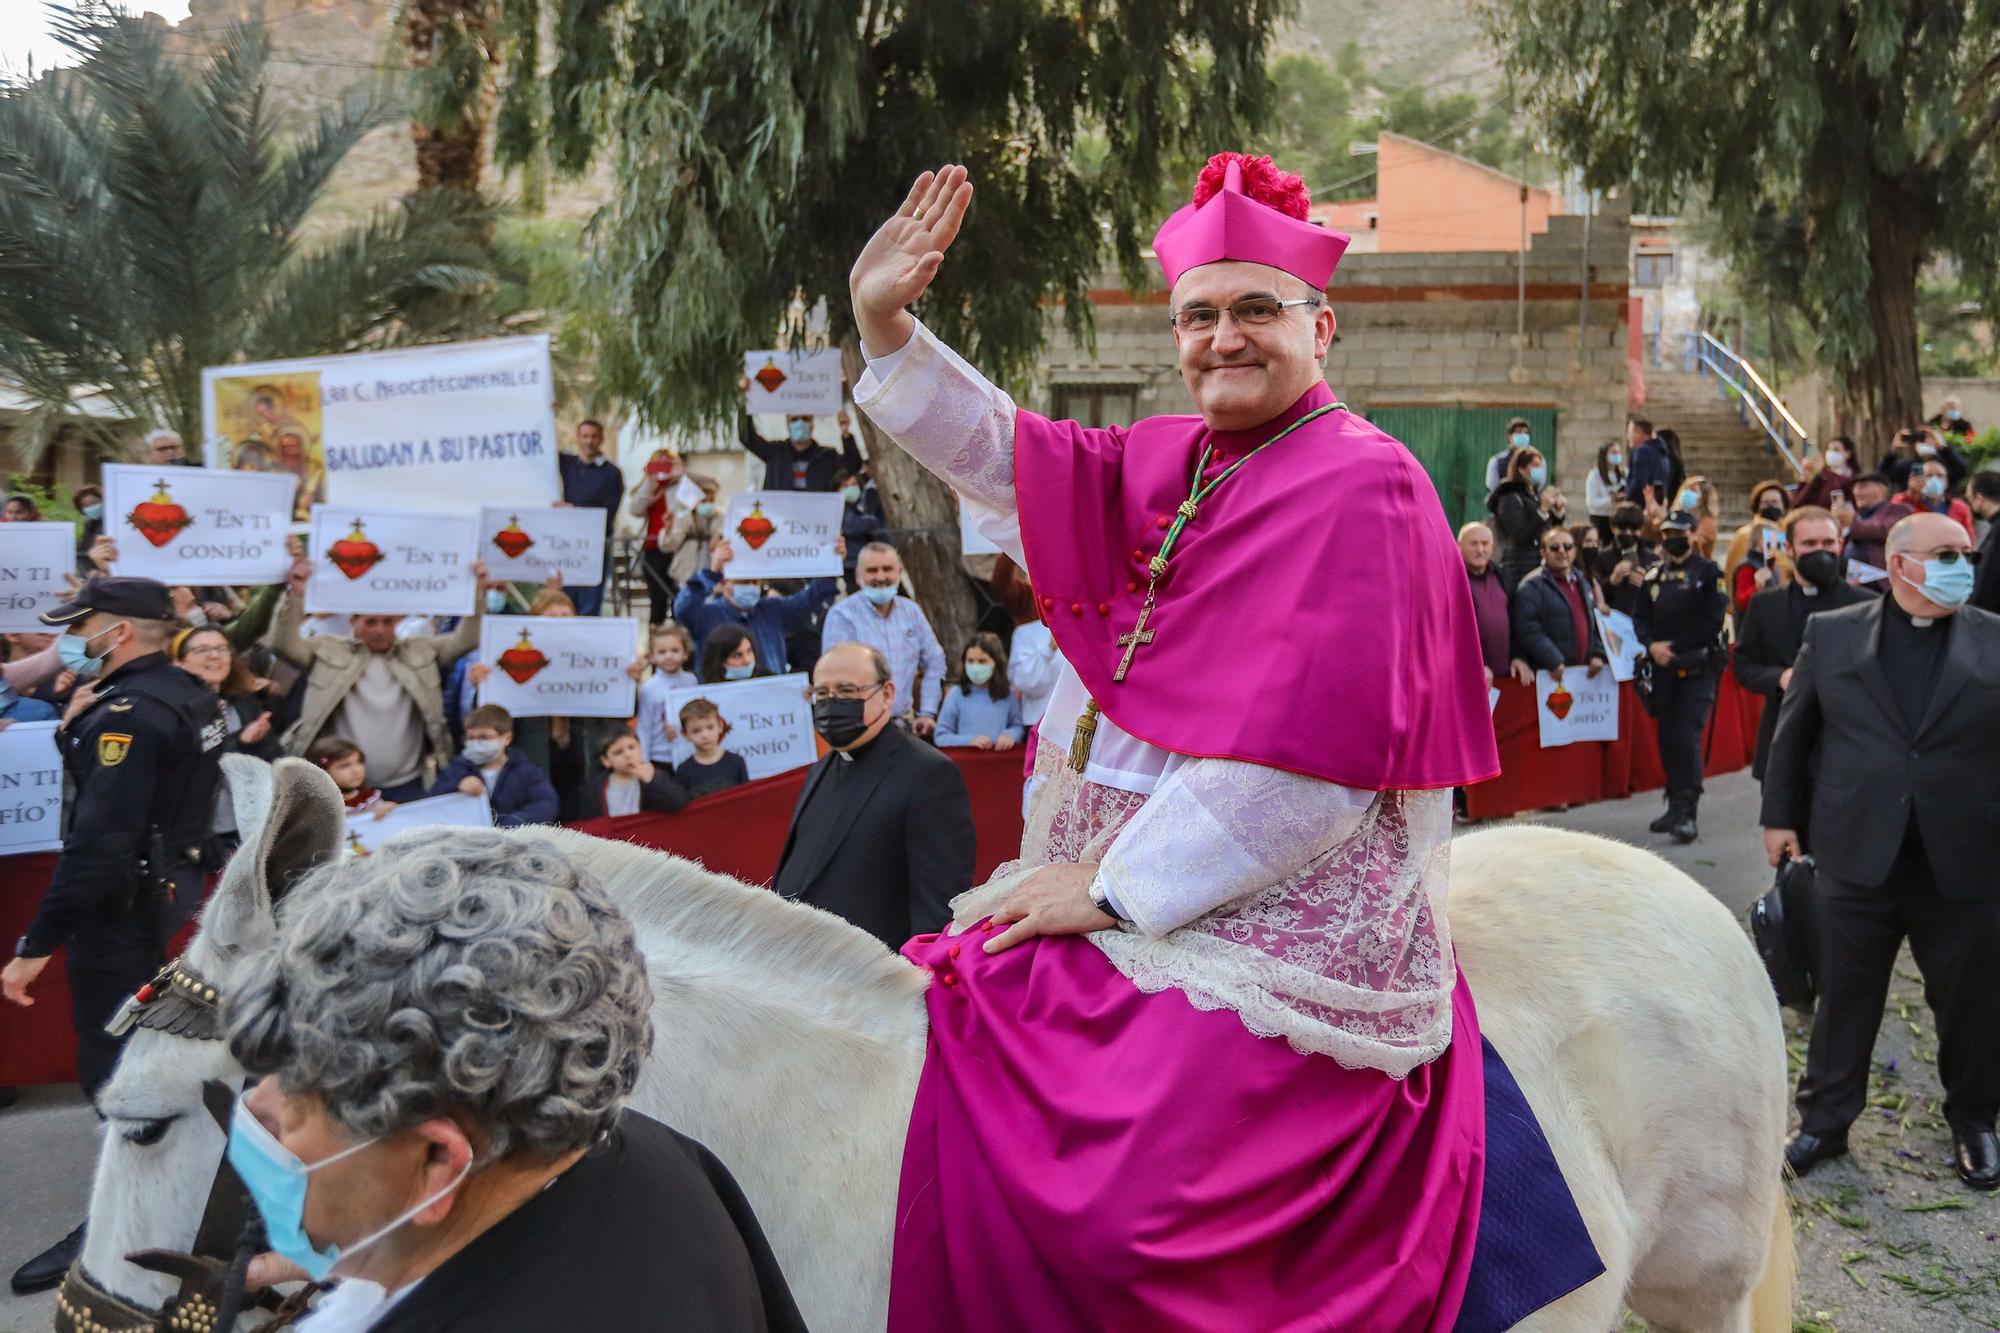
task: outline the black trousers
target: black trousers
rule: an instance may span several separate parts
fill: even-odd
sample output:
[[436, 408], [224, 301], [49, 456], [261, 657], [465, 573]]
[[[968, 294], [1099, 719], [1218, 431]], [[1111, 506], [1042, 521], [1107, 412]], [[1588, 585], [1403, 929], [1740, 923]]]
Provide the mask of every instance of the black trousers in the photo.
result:
[[669, 618], [678, 588], [670, 573], [673, 556], [649, 545], [641, 552], [641, 568], [648, 595], [650, 625], [657, 625]]
[[65, 950], [65, 969], [68, 983], [79, 1080], [85, 1095], [93, 1100], [111, 1075], [124, 1041], [103, 1030], [125, 1000], [156, 975], [163, 960], [155, 928], [135, 915], [93, 922], [69, 942]]
[[1901, 941], [1907, 935], [1939, 1033], [1939, 1075], [1945, 1091], [1944, 1114], [1951, 1124], [1991, 1127], [2000, 1105], [2000, 988], [1994, 985], [1993, 968], [2000, 955], [2000, 903], [1951, 900], [1939, 895], [1921, 848], [1912, 839], [1881, 885], [1863, 886], [1837, 878], [1822, 864], [1816, 877], [1820, 986], [1806, 1063], [1796, 1095], [1804, 1131], [1819, 1134], [1842, 1131], [1864, 1110], [1871, 1059]]
[[1651, 709], [1656, 725], [1657, 744], [1668, 792], [1684, 791], [1698, 795], [1703, 790], [1704, 742], [1706, 729], [1717, 694], [1719, 677], [1713, 673], [1690, 677], [1676, 677], [1669, 671], [1657, 669], [1653, 675]]

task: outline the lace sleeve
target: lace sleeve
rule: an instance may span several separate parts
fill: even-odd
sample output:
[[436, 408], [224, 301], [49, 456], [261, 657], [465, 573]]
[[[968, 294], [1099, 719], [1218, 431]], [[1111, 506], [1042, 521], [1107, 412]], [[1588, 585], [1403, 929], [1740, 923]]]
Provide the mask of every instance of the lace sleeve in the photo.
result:
[[1012, 400], [918, 322], [911, 342], [898, 352], [872, 362], [854, 390], [854, 402], [893, 440], [961, 494], [1005, 515], [1014, 514], [1014, 424], [1016, 408]]
[[1378, 794], [1247, 762], [1195, 758], [1173, 772], [1118, 835], [1103, 859], [1101, 870], [1110, 893], [1142, 934], [1156, 938], [1224, 906], [1289, 878], [1355, 833]]

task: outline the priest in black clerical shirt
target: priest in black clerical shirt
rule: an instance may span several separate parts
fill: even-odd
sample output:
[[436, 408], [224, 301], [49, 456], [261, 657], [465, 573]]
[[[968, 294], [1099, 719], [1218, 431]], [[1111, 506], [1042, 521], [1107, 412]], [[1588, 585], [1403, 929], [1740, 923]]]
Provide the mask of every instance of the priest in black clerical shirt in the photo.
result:
[[1871, 1055], [1897, 953], [1906, 935], [1937, 1018], [1944, 1116], [1953, 1134], [1957, 1172], [1974, 1189], [2000, 1189], [2000, 1142], [1994, 1128], [2000, 1105], [2000, 991], [1991, 978], [2000, 951], [2000, 881], [1991, 868], [2000, 844], [2000, 766], [1994, 763], [1993, 738], [2000, 733], [2000, 617], [1965, 604], [1973, 589], [1970, 536], [1944, 514], [1917, 514], [1899, 521], [1888, 536], [1889, 595], [1809, 619], [1777, 722], [1764, 780], [1761, 821], [1771, 862], [1800, 852], [1798, 830], [1809, 822], [1817, 866], [1818, 998], [1806, 1065], [1798, 1087], [1801, 1127], [1787, 1147], [1787, 1161], [1798, 1175], [1847, 1150], [1847, 1128], [1865, 1105]]
[[814, 725], [832, 749], [810, 769], [797, 804], [773, 887], [782, 896], [830, 911], [896, 948], [915, 935], [941, 930], [950, 918], [949, 900], [971, 887], [975, 841], [967, 787], [955, 763], [929, 745], [912, 739], [890, 723], [897, 703], [888, 665], [877, 651], [856, 643], [832, 645], [813, 670]]

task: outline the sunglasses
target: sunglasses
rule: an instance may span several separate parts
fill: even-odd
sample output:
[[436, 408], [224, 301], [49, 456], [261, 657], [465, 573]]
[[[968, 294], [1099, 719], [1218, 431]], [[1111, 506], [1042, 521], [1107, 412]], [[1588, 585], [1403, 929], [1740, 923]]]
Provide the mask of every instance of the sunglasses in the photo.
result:
[[1981, 558], [1981, 553], [1976, 550], [1953, 548], [1944, 548], [1927, 553], [1911, 552], [1904, 553], [1912, 558], [1920, 560], [1935, 560], [1947, 567], [1952, 567], [1962, 560], [1970, 565], [1977, 566]]

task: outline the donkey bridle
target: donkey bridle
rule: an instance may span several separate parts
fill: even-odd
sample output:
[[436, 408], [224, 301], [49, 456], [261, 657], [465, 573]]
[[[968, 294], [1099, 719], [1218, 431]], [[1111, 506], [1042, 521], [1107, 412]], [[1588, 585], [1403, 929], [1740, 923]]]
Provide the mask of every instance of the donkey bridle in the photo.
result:
[[[96, 1284], [84, 1270], [81, 1257], [73, 1262], [57, 1295], [56, 1333], [227, 1333], [243, 1300], [243, 1269], [264, 1244], [262, 1227], [224, 1148], [190, 1253], [155, 1249], [134, 1252], [125, 1258], [139, 1267], [179, 1279], [179, 1290], [155, 1313], [128, 1303]], [[136, 1027], [202, 1041], [223, 1039], [219, 989], [178, 957], [125, 1001], [106, 1029], [117, 1037]], [[217, 1079], [203, 1083], [203, 1106], [227, 1139], [237, 1092]], [[279, 1328], [303, 1311], [306, 1297], [316, 1288], [310, 1286], [282, 1302], [271, 1292], [256, 1293], [250, 1300], [278, 1312], [277, 1321], [264, 1327]]]

